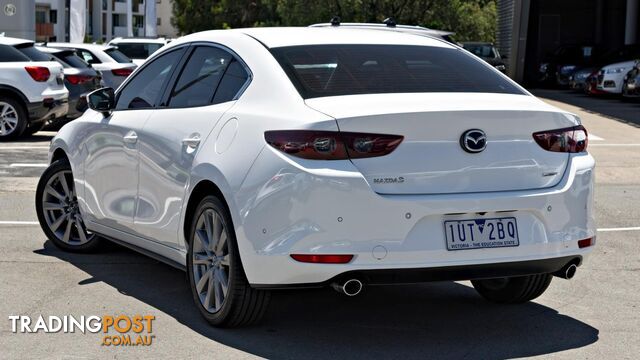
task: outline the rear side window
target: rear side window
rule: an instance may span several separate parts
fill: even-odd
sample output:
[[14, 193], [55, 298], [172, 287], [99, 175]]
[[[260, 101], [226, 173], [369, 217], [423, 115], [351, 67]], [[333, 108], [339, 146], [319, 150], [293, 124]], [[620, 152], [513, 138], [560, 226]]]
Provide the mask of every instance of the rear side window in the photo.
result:
[[217, 87], [232, 59], [232, 55], [218, 48], [202, 46], [195, 49], [188, 60], [177, 81], [170, 98], [169, 103], [169, 107], [185, 107], [202, 106], [211, 104]]
[[26, 56], [33, 61], [50, 61], [52, 60], [51, 56], [39, 51], [31, 44], [22, 44], [15, 47]]
[[89, 66], [84, 60], [79, 57], [72, 51], [67, 51], [59, 53], [58, 53], [54, 55], [67, 64], [71, 67], [76, 68], [88, 68]]
[[213, 103], [221, 103], [233, 100], [246, 83], [249, 77], [248, 73], [240, 62], [234, 59], [233, 59], [226, 70], [224, 75], [215, 93]]
[[160, 96], [165, 88], [167, 82], [176, 65], [180, 60], [183, 53], [182, 48], [162, 55], [154, 59], [136, 74], [124, 87], [119, 93], [116, 105], [116, 110], [131, 109], [141, 109], [154, 107]]
[[110, 48], [110, 49], [105, 50], [105, 53], [115, 60], [116, 62], [121, 63], [132, 63], [131, 59], [118, 50], [114, 48]]
[[76, 50], [76, 54], [83, 60], [89, 64], [97, 64], [101, 63], [101, 61], [89, 51], [81, 49], [77, 49], [79, 50]]
[[310, 45], [270, 49], [303, 98], [359, 94], [394, 93], [469, 92], [524, 94], [521, 90], [488, 67], [480, 60], [457, 49], [423, 46], [387, 45]]
[[118, 50], [129, 58], [134, 59], [145, 59], [163, 46], [162, 44], [152, 43], [120, 43], [115, 45]]
[[32, 60], [13, 47], [6, 45], [0, 45], [0, 62], [27, 62]]

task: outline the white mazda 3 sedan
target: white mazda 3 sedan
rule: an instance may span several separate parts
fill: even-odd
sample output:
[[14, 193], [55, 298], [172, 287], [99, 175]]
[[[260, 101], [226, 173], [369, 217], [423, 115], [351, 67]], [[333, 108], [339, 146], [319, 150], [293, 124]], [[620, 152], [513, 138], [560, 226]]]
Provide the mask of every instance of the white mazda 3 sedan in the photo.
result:
[[468, 279], [484, 298], [499, 303], [524, 303], [544, 293], [554, 275], [570, 279], [596, 241], [593, 213], [594, 160], [587, 152], [587, 133], [577, 116], [543, 103], [486, 63], [458, 47], [437, 39], [394, 32], [338, 28], [258, 28], [202, 32], [178, 39], [151, 56], [115, 93], [111, 88], [98, 90], [88, 96], [90, 108], [81, 118], [64, 126], [50, 145], [50, 165], [39, 182], [36, 198], [38, 218], [49, 240], [66, 251], [86, 252], [96, 250], [102, 238], [114, 241], [186, 270], [195, 304], [206, 319], [216, 326], [237, 326], [257, 321], [267, 306], [271, 288], [330, 286], [351, 297], [370, 285]]

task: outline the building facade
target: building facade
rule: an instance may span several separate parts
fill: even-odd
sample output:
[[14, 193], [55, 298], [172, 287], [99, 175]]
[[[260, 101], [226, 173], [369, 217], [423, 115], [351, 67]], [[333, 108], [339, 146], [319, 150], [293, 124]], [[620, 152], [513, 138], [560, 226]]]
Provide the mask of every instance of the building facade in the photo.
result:
[[[171, 13], [171, 0], [86, 0], [85, 17], [85, 41], [94, 42], [106, 42], [115, 37], [140, 37], [156, 33], [161, 36], [176, 36], [170, 23]], [[69, 41], [69, 14], [72, 1], [68, 0], [0, 0], [0, 32], [7, 35], [41, 41]], [[150, 22], [147, 26], [156, 26], [155, 29], [145, 29], [145, 18], [149, 14], [157, 14], [157, 21]], [[150, 11], [147, 6], [154, 6], [156, 11]]]
[[157, 32], [158, 36], [170, 38], [174, 38], [178, 36], [178, 32], [176, 28], [171, 24], [171, 20], [173, 12], [173, 0], [156, 0], [157, 24]]

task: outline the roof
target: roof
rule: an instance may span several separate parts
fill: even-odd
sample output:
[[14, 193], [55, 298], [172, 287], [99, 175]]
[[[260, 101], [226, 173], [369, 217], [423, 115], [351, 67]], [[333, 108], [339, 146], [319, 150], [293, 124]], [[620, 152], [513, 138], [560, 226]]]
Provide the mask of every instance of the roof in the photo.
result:
[[341, 23], [338, 25], [333, 25], [330, 23], [319, 23], [317, 24], [310, 25], [310, 27], [331, 27], [364, 28], [380, 30], [384, 30], [419, 34], [423, 33], [428, 35], [430, 34], [434, 34], [438, 36], [452, 35], [456, 33], [448, 31], [426, 28], [426, 27], [407, 25], [398, 25], [390, 26], [384, 23]]
[[489, 42], [471, 41], [463, 41], [465, 42], [461, 42], [461, 44], [466, 45], [480, 45], [493, 46], [493, 43]]
[[0, 36], [0, 44], [12, 46], [23, 44], [35, 43], [34, 42], [34, 41], [26, 39], [17, 38], [2, 36]]
[[[270, 48], [304, 45], [339, 44], [374, 44], [413, 45], [433, 46], [442, 47], [453, 47], [449, 44], [438, 39], [422, 36], [410, 36], [403, 32], [395, 31], [384, 31], [362, 28], [347, 28], [340, 26], [333, 27], [285, 27], [253, 28], [230, 30], [225, 31], [234, 31], [241, 32], [254, 38]], [[201, 36], [206, 37], [208, 32], [201, 32]]]
[[97, 44], [74, 43], [64, 43], [54, 42], [50, 42], [45, 45], [48, 47], [65, 48], [82, 49], [98, 51], [104, 51], [111, 48], [115, 48], [116, 47]]
[[127, 43], [148, 43], [165, 44], [169, 41], [168, 40], [162, 37], [158, 38], [147, 38], [143, 37], [127, 38], [123, 38], [119, 37], [113, 39], [108, 43], [110, 44]]

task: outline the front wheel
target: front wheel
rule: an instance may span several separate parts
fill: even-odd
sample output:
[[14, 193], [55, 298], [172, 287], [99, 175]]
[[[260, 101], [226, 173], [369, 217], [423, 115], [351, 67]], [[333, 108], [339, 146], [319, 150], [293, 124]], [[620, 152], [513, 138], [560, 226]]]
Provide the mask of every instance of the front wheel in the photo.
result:
[[91, 252], [98, 248], [100, 238], [86, 229], [79, 210], [72, 172], [69, 162], [65, 159], [53, 162], [45, 171], [41, 177], [36, 190], [36, 211], [40, 225], [47, 237], [59, 248], [71, 252]]
[[491, 302], [502, 303], [523, 303], [534, 299], [543, 294], [550, 284], [553, 276], [550, 274], [537, 274], [533, 275], [515, 277], [477, 280], [472, 280], [473, 286], [480, 295]]
[[253, 289], [247, 281], [241, 262], [235, 235], [230, 216], [226, 208], [220, 199], [214, 196], [207, 196], [200, 203], [195, 211], [190, 230], [189, 247], [187, 257], [187, 268], [189, 283], [196, 306], [208, 322], [215, 326], [224, 327], [234, 327], [252, 324], [260, 320], [268, 305], [271, 296], [268, 291]]

